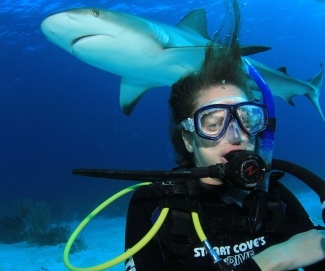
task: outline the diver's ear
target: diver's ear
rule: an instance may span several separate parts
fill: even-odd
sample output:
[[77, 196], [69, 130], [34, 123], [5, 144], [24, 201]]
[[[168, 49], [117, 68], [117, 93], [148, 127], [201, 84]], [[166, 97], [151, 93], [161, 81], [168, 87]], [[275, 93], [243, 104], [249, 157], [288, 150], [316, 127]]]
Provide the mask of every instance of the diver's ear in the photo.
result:
[[188, 152], [193, 153], [192, 135], [192, 133], [186, 132], [183, 129], [182, 134], [182, 138], [184, 142], [185, 146], [188, 151]]

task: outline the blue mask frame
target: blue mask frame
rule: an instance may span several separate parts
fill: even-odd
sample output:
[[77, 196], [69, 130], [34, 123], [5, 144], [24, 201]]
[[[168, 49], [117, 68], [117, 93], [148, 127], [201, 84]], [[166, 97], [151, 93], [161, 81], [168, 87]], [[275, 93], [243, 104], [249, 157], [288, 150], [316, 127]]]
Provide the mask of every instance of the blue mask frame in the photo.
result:
[[[257, 103], [249, 102], [241, 102], [243, 103], [229, 104], [213, 104], [202, 107], [197, 110], [194, 114], [193, 119], [189, 118], [181, 123], [182, 127], [186, 130], [192, 132], [195, 130], [198, 135], [202, 138], [215, 141], [220, 139], [224, 135], [227, 130], [230, 123], [234, 118], [236, 119], [238, 124], [242, 131], [243, 131], [251, 137], [262, 132], [267, 127], [268, 121], [268, 117], [267, 108], [263, 105]], [[201, 128], [200, 121], [200, 114], [213, 108], [217, 109], [219, 108], [227, 110], [227, 115], [222, 128], [218, 134], [214, 136], [204, 133]], [[247, 105], [251, 105], [260, 109], [263, 115], [261, 117], [261, 121], [259, 129], [253, 132], [247, 129], [238, 115], [236, 109], [242, 106], [246, 106]]]

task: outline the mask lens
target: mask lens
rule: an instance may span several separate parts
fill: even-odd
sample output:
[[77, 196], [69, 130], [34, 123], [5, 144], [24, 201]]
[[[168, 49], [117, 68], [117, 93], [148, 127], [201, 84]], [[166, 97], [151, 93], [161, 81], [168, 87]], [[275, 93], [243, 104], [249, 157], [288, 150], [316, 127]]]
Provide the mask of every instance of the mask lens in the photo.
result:
[[266, 116], [264, 108], [261, 107], [256, 105], [250, 105], [243, 105], [236, 108], [236, 112], [237, 116], [241, 123], [243, 127], [249, 134], [254, 135], [264, 130], [266, 126]]
[[230, 121], [234, 118], [242, 130], [250, 136], [254, 136], [262, 131], [266, 128], [268, 120], [266, 107], [261, 105], [249, 102], [245, 102], [237, 104], [214, 104], [202, 107], [194, 113], [194, 123], [195, 129], [199, 136], [211, 140], [219, 140], [227, 130]]
[[198, 119], [199, 129], [202, 134], [209, 136], [216, 137], [221, 133], [225, 126], [225, 123], [227, 119], [227, 110], [222, 108], [212, 108], [202, 112], [198, 115]]

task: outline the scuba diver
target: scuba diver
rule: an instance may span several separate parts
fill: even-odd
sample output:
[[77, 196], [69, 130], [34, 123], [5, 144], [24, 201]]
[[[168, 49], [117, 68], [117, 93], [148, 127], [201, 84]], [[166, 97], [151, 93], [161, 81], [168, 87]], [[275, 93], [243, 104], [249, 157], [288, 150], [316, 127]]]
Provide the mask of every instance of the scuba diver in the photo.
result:
[[[314, 226], [307, 213], [295, 196], [279, 182], [285, 171], [299, 178], [312, 188], [320, 197], [324, 210], [325, 204], [325, 182], [312, 173], [286, 161], [272, 159], [274, 141], [275, 121], [274, 103], [272, 93], [263, 79], [247, 59], [242, 58], [238, 39], [240, 16], [237, 0], [233, 0], [233, 19], [229, 35], [223, 40], [215, 38], [207, 47], [204, 61], [200, 69], [187, 74], [172, 86], [169, 104], [171, 114], [170, 125], [171, 140], [174, 146], [178, 168], [168, 172], [144, 172], [77, 169], [73, 170], [73, 174], [105, 178], [145, 181], [156, 181], [136, 185], [120, 192], [100, 205], [82, 221], [70, 238], [64, 252], [64, 262], [68, 269], [73, 271], [86, 270], [93, 271], [104, 270], [125, 260], [125, 271], [189, 271], [193, 270], [246, 271], [268, 271], [295, 270], [299, 268], [309, 271], [325, 270], [325, 232], [321, 226]], [[72, 244], [85, 225], [101, 210], [118, 197], [137, 188], [131, 199], [128, 211], [125, 238], [125, 253], [105, 263], [90, 268], [77, 268], [70, 263], [68, 257]], [[263, 98], [263, 105], [254, 100], [252, 92], [252, 82], [261, 90]], [[323, 209], [323, 219], [325, 222], [325, 213]]]
[[[269, 172], [264, 175], [256, 176], [256, 183], [246, 182], [235, 178], [187, 177], [164, 179], [164, 182], [141, 187], [134, 194], [129, 205], [126, 227], [125, 244], [126, 251], [138, 242], [151, 228], [164, 207], [169, 207], [169, 212], [157, 235], [138, 252], [125, 261], [125, 271], [171, 270], [251, 270], [291, 270], [303, 267], [307, 270], [325, 270], [325, 231], [320, 229], [316, 230], [308, 215], [295, 196], [278, 181], [284, 176], [283, 172]], [[217, 164], [225, 164], [245, 150], [251, 156], [258, 153], [266, 160], [272, 155], [275, 124], [274, 109], [270, 100], [273, 96], [264, 89], [263, 80], [256, 71], [248, 72], [251, 67], [248, 61], [242, 58], [238, 38], [239, 18], [238, 3], [234, 2], [234, 21], [232, 32], [224, 42], [218, 40], [218, 50], [213, 41], [207, 49], [204, 62], [200, 70], [191, 72], [173, 85], [169, 101], [171, 116], [171, 139], [174, 146], [178, 164], [184, 169], [207, 167]], [[192, 211], [197, 212], [204, 232], [210, 243], [202, 244], [194, 228], [191, 216]], [[254, 101], [247, 72], [252, 77], [263, 93], [264, 105]], [[247, 166], [243, 174], [255, 175], [254, 163]], [[265, 171], [268, 171], [271, 161], [266, 162]], [[214, 252], [218, 255], [211, 256], [207, 255]], [[215, 257], [213, 265], [211, 259]]]

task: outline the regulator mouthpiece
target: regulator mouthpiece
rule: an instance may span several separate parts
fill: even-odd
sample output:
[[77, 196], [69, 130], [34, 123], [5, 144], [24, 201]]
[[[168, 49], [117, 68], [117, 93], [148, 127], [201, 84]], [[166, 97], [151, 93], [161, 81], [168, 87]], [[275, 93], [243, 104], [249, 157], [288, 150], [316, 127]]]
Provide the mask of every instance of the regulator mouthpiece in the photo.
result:
[[224, 182], [232, 185], [241, 189], [249, 190], [253, 189], [257, 184], [263, 180], [266, 173], [266, 164], [262, 158], [253, 151], [241, 150], [236, 150], [228, 153], [225, 157], [227, 159], [228, 163], [225, 164], [225, 177], [221, 179]]

